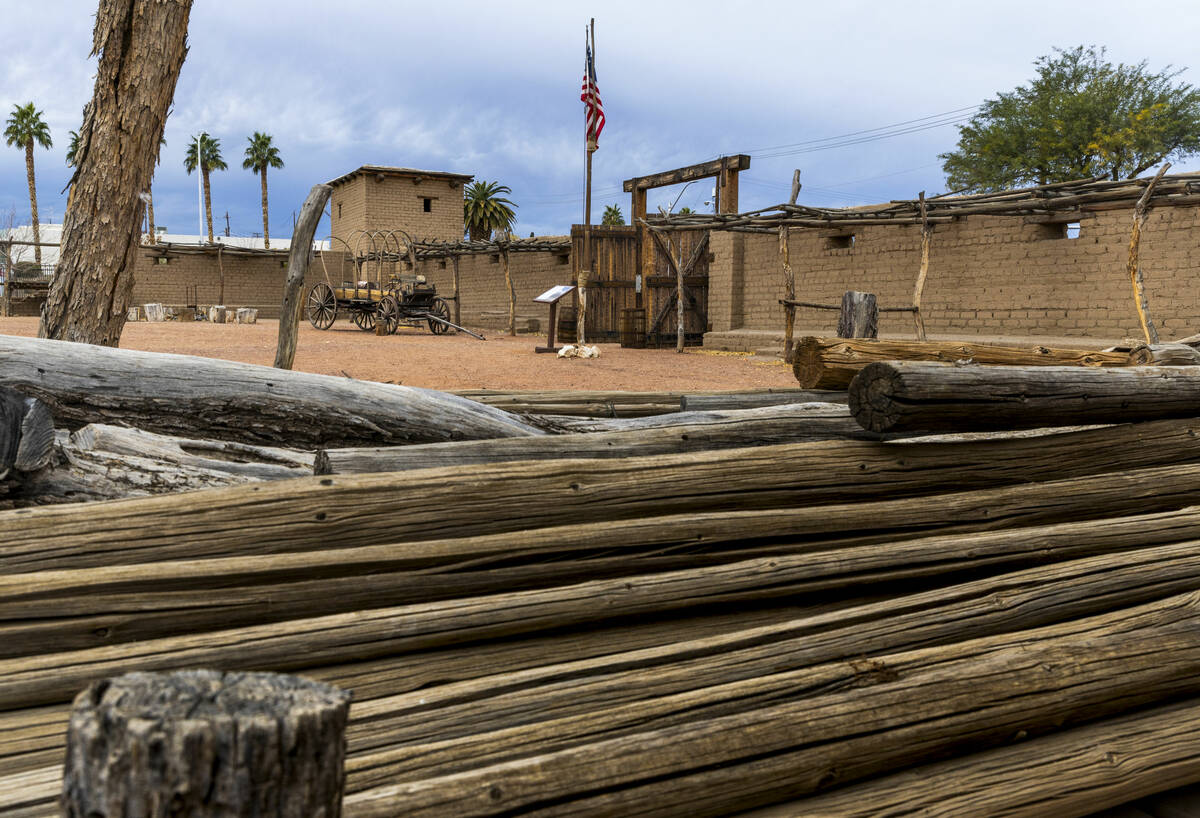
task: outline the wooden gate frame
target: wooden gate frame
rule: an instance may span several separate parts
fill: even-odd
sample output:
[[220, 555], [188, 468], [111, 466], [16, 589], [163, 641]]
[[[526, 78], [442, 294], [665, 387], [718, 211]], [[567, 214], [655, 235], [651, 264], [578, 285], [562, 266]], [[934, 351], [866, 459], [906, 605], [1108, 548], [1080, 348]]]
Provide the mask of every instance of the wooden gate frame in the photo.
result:
[[[652, 232], [646, 223], [648, 190], [707, 178], [716, 178], [716, 213], [738, 214], [738, 173], [750, 167], [751, 157], [744, 153], [705, 162], [623, 181], [623, 190], [631, 194], [631, 224], [639, 226], [638, 241], [641, 286], [636, 297], [637, 306], [642, 307], [642, 294], [649, 279], [655, 275], [655, 247], [661, 249], [675, 273], [681, 279], [692, 268], [699, 257], [697, 252], [682, 270], [682, 259], [675, 259], [658, 236], [651, 239]], [[675, 297], [686, 296], [698, 310], [694, 298], [682, 289], [682, 283]], [[656, 328], [665, 317], [665, 311], [655, 318]], [[682, 308], [682, 300], [676, 306]]]

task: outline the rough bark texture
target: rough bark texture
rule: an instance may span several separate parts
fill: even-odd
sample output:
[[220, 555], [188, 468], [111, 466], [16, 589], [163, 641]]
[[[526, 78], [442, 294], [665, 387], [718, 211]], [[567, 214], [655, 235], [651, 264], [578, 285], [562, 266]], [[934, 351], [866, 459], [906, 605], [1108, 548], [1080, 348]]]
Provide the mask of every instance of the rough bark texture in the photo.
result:
[[63, 811], [66, 818], [204, 816], [208, 818], [249, 818], [272, 814], [281, 818], [336, 818], [340, 816], [344, 784], [345, 733], [350, 695], [333, 687], [294, 677], [262, 673], [223, 673], [212, 671], [185, 671], [162, 675], [134, 673], [92, 684], [76, 698], [70, 720], [63, 784]]
[[301, 319], [304, 294], [303, 285], [312, 253], [312, 242], [315, 231], [332, 191], [332, 186], [319, 184], [312, 187], [302, 207], [300, 216], [291, 240], [288, 269], [279, 323], [279, 334], [274, 367], [281, 369], [291, 369], [294, 361], [299, 323]]
[[147, 193], [146, 205], [147, 207], [147, 216], [148, 236], [147, 243], [152, 245], [156, 243], [156, 231], [152, 191], [148, 186], [146, 193]]
[[1143, 367], [1109, 368], [1080, 367], [958, 366], [947, 364], [896, 361], [874, 363], [863, 369], [849, 386], [849, 406], [856, 420], [866, 429], [877, 432], [925, 431], [936, 432], [979, 431], [1144, 421], [1176, 417], [1195, 418], [1200, 397], [1200, 369], [1193, 367]]
[[40, 266], [42, 262], [40, 239], [39, 215], [37, 206], [36, 187], [34, 165], [34, 147], [32, 138], [25, 144], [27, 181], [30, 199], [35, 261]]
[[186, 37], [191, 0], [101, 0], [96, 18], [93, 53], [100, 55], [94, 92], [81, 126], [72, 204], [65, 215], [60, 262], [43, 311], [40, 333], [43, 337], [117, 346], [133, 291], [133, 272], [139, 247], [143, 202], [139, 195], [149, 187], [168, 110], [186, 52]]
[[531, 435], [541, 433], [509, 413], [449, 394], [422, 389], [304, 373], [205, 358], [133, 351], [0, 335], [0, 383], [46, 402], [62, 425], [75, 427], [97, 422], [127, 425], [163, 434], [300, 448], [328, 445], [366, 445]]
[[201, 170], [207, 230], [208, 243], [214, 243], [214, 235], [211, 208], [210, 177], [210, 170], [200, 159]]
[[264, 249], [269, 249], [269, 227], [268, 204], [267, 168], [265, 162], [260, 171], [261, 181], [261, 200], [263, 223], [263, 227]]

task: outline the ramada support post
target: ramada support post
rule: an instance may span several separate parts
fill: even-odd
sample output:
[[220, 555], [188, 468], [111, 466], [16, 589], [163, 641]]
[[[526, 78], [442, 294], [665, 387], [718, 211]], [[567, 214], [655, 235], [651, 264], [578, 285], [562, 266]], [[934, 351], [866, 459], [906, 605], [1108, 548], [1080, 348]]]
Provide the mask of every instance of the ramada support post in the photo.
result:
[[1135, 305], [1147, 344], [1158, 344], [1159, 336], [1150, 316], [1142, 272], [1139, 263], [1139, 251], [1141, 230], [1147, 218], [1151, 196], [1160, 179], [1170, 167], [1170, 163], [1164, 163], [1135, 204], [1127, 267], [1135, 297]]
[[294, 361], [298, 328], [302, 313], [303, 285], [312, 253], [312, 243], [316, 228], [332, 191], [332, 186], [319, 184], [312, 188], [303, 206], [291, 241], [288, 271], [280, 316], [278, 343], [274, 366], [283, 369], [291, 369]]
[[928, 218], [924, 190], [919, 193], [919, 204], [922, 228], [921, 233], [921, 257], [919, 271], [914, 290], [913, 301], [914, 318], [916, 327], [917, 340], [923, 342], [927, 340], [925, 324], [921, 309], [922, 299], [928, 271], [932, 227]]

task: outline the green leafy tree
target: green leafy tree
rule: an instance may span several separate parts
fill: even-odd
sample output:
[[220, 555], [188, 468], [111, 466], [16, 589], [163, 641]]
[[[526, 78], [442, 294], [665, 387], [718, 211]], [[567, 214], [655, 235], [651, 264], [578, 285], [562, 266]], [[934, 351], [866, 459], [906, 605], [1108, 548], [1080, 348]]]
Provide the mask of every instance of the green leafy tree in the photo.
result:
[[211, 206], [210, 173], [214, 170], [223, 171], [229, 169], [221, 154], [219, 139], [214, 138], [203, 131], [198, 137], [193, 138], [188, 147], [185, 159], [185, 169], [189, 175], [198, 168], [201, 174], [208, 236], [208, 242], [213, 244], [214, 238]]
[[689, 207], [685, 206], [678, 211], [677, 215], [691, 215], [695, 212]]
[[13, 146], [24, 149], [31, 211], [35, 258], [35, 262], [40, 265], [41, 259], [40, 237], [34, 165], [34, 144], [46, 149], [53, 147], [49, 129], [43, 118], [42, 112], [37, 110], [33, 102], [24, 105], [14, 105], [12, 112], [6, 123], [4, 134], [8, 146]]
[[268, 167], [279, 169], [285, 167], [278, 150], [272, 143], [272, 135], [256, 132], [246, 140], [250, 143], [244, 152], [243, 168], [258, 173], [261, 181], [261, 200], [263, 223], [264, 248], [269, 250], [268, 197], [267, 172]]
[[1137, 65], [1113, 64], [1105, 59], [1105, 49], [1081, 46], [1036, 59], [1037, 76], [1029, 83], [985, 101], [969, 122], [961, 127], [957, 149], [941, 156], [949, 187], [957, 189], [996, 190], [1027, 185], [1105, 176], [1115, 179], [1132, 178], [1166, 160], [1200, 152], [1200, 93], [1187, 83], [1175, 82], [1181, 70], [1149, 71], [1145, 60]]
[[481, 181], [473, 183], [466, 188], [464, 202], [464, 222], [471, 241], [483, 241], [489, 239], [493, 231], [511, 232], [516, 220], [513, 208], [518, 206], [500, 194], [510, 194], [512, 189], [497, 182], [486, 182]]
[[601, 223], [603, 225], [624, 225], [625, 221], [620, 206], [616, 205], [610, 205], [605, 207]]

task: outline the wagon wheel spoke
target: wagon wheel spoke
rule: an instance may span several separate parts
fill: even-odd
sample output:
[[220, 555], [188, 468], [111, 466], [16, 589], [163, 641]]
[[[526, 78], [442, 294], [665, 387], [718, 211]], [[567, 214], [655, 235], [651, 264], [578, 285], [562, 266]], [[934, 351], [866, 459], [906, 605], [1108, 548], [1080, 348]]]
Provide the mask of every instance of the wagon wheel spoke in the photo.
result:
[[[433, 315], [448, 322], [451, 314], [447, 303], [443, 298], [439, 297], [434, 299], [429, 312]], [[431, 333], [438, 335], [448, 332], [451, 328], [446, 324], [431, 318], [427, 320]]]
[[376, 320], [384, 323], [386, 334], [393, 334], [397, 330], [399, 323], [399, 303], [393, 295], [386, 295], [379, 302], [376, 313]]
[[327, 329], [335, 322], [337, 313], [337, 299], [331, 287], [325, 283], [318, 283], [310, 291], [307, 301], [307, 318], [315, 328], [323, 330]]
[[353, 314], [353, 321], [362, 331], [374, 331], [376, 324], [376, 306], [373, 306], [369, 309], [356, 309]]

